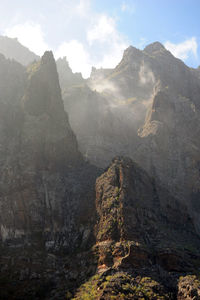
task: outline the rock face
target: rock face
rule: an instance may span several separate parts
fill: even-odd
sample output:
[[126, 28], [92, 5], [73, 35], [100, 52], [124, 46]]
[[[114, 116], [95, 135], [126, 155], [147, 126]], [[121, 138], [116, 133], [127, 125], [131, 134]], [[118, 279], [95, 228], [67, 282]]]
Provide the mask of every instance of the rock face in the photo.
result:
[[4, 36], [0, 36], [0, 53], [2, 53], [6, 58], [13, 59], [18, 62], [25, 66], [26, 66], [34, 61], [39, 60], [39, 56], [35, 54], [27, 48], [21, 44], [19, 42], [16, 38], [11, 38]]
[[[23, 105], [25, 113], [27, 113], [27, 124], [25, 124], [26, 129], [34, 128], [35, 137], [33, 136], [33, 142], [36, 147], [36, 137], [39, 141], [41, 160], [38, 165], [47, 164], [42, 168], [47, 169], [53, 167], [61, 169], [66, 167], [70, 164], [78, 163], [81, 158], [78, 148], [76, 139], [70, 127], [66, 113], [64, 110], [63, 101], [62, 101], [55, 61], [51, 52], [46, 52], [39, 63], [30, 67], [28, 85], [23, 100]], [[29, 146], [31, 146], [29, 140], [28, 142]], [[30, 135], [28, 132], [26, 136]]]
[[[186, 276], [179, 278], [181, 273], [185, 275], [189, 272], [194, 272], [198, 265], [200, 240], [195, 231], [193, 223], [185, 206], [179, 204], [177, 200], [161, 187], [143, 170], [129, 158], [118, 157], [114, 159], [112, 163], [96, 181], [96, 195], [97, 223], [95, 228], [96, 238], [96, 243], [93, 248], [97, 258], [97, 273], [81, 286], [75, 295], [74, 299], [83, 299], [91, 294], [91, 299], [187, 299], [187, 296], [198, 296], [198, 279], [194, 276]], [[184, 284], [188, 279], [190, 277], [189, 290]], [[178, 298], [177, 297], [177, 283], [178, 279]], [[185, 298], [180, 297], [185, 294]]]
[[[1, 108], [9, 111], [1, 121], [1, 132], [0, 136], [1, 152], [1, 182], [0, 188], [1, 240], [5, 242], [11, 240], [22, 241], [32, 239], [36, 235], [41, 235], [41, 239], [46, 245], [54, 248], [63, 246], [71, 249], [77, 244], [77, 240], [83, 233], [84, 226], [76, 222], [75, 214], [87, 208], [94, 207], [88, 194], [93, 190], [88, 186], [87, 177], [94, 182], [93, 168], [85, 164], [78, 148], [76, 139], [69, 124], [67, 115], [64, 109], [55, 62], [51, 52], [46, 52], [40, 62], [30, 66], [26, 76], [24, 68], [14, 62], [7, 61], [2, 56], [2, 66], [7, 64], [9, 78], [16, 77], [17, 81], [8, 80], [7, 89], [3, 89]], [[9, 88], [9, 84], [15, 85]], [[81, 225], [83, 228], [79, 231]]]
[[[192, 216], [195, 220], [195, 226], [199, 231], [199, 184], [200, 176], [199, 172], [200, 148], [199, 142], [200, 120], [199, 102], [200, 88], [199, 71], [189, 68], [180, 60], [176, 58], [160, 44], [156, 42], [148, 46], [142, 51], [131, 46], [125, 50], [121, 62], [112, 70], [93, 70], [91, 76], [86, 82], [89, 87], [79, 88], [66, 88], [63, 94], [65, 106], [69, 113], [69, 120], [77, 137], [81, 152], [86, 156], [89, 161], [96, 165], [105, 167], [115, 155], [122, 155], [129, 156], [150, 174], [167, 189], [189, 207]], [[81, 113], [81, 119], [75, 112]]]
[[[77, 132], [77, 138], [80, 149], [86, 160], [90, 160], [91, 156], [93, 158], [92, 162], [97, 162], [106, 164], [108, 157], [115, 156], [115, 150], [108, 151], [108, 144], [112, 150], [114, 146], [123, 154], [124, 145], [127, 145], [128, 141], [127, 135], [124, 135], [121, 139], [121, 143], [117, 140], [115, 135], [112, 135], [115, 130], [118, 129], [118, 137], [122, 134], [120, 125], [126, 123], [126, 120], [119, 123], [116, 121], [120, 119], [120, 111], [115, 112], [119, 115], [117, 119], [113, 118], [113, 113], [110, 108], [108, 100], [100, 94], [92, 90], [85, 84], [79, 87], [72, 87], [65, 90], [64, 96], [67, 101], [65, 101], [65, 108], [69, 113], [69, 121], [73, 128], [73, 130]], [[81, 108], [80, 105], [80, 99], [82, 99], [81, 104]], [[83, 125], [81, 129], [80, 123]]]
[[[133, 260], [132, 263], [139, 266], [150, 263], [149, 260], [159, 263], [169, 271], [180, 271], [187, 267], [183, 260], [181, 265], [181, 257], [178, 257], [178, 249], [187, 247], [185, 240], [194, 245], [198, 239], [194, 239], [193, 235], [195, 231], [193, 223], [185, 206], [181, 206], [176, 199], [169, 194], [166, 190], [156, 185], [155, 181], [148, 176], [145, 171], [141, 169], [129, 159], [116, 158], [106, 172], [97, 179], [96, 186], [96, 203], [99, 220], [97, 227], [97, 240], [100, 244], [109, 241], [114, 241], [116, 247], [111, 256], [116, 265], [119, 260], [123, 263]], [[122, 254], [123, 242], [129, 245], [129, 256], [120, 257], [120, 251]], [[174, 253], [170, 253], [169, 249], [173, 249]], [[154, 255], [151, 257], [151, 250]], [[170, 266], [170, 259], [173, 264]], [[175, 253], [177, 250], [177, 258]]]

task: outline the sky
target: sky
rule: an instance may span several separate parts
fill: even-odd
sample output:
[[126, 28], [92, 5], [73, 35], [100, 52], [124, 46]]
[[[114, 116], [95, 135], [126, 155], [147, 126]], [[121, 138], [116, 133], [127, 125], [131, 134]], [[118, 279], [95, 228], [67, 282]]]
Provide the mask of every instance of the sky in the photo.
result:
[[20, 42], [38, 55], [42, 55], [47, 50], [53, 50], [54, 54], [56, 58], [66, 56], [70, 66], [74, 72], [81, 72], [85, 78], [89, 77], [92, 66], [107, 68], [113, 68], [120, 62], [124, 50], [130, 45], [142, 49], [147, 45], [156, 41], [160, 42], [177, 57], [183, 60], [188, 66], [195, 67], [200, 66], [200, 0], [36, 0], [32, 1], [22, 0], [0, 0], [0, 35], [12, 37], [17, 37]]

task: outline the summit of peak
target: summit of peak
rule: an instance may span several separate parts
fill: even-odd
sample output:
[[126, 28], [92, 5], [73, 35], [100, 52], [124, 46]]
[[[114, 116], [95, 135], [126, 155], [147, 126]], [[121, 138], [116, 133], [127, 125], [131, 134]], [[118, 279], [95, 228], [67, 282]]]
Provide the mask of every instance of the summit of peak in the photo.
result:
[[125, 48], [124, 55], [129, 55], [134, 53], [138, 53], [142, 51], [140, 50], [135, 47], [131, 45], [126, 49]]
[[41, 59], [41, 64], [44, 64], [51, 63], [51, 62], [55, 64], [55, 61], [54, 56], [52, 51], [45, 51]]
[[144, 51], [148, 53], [151, 53], [162, 50], [166, 50], [165, 47], [159, 42], [157, 41], [148, 45], [144, 48]]

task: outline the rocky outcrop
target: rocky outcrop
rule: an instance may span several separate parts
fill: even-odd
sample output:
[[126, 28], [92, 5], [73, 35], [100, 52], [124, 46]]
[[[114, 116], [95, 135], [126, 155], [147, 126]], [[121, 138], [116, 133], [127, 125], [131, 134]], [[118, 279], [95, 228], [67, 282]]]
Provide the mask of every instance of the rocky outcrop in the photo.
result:
[[[3, 63], [14, 66], [18, 66], [19, 70], [17, 76], [18, 80], [16, 88], [11, 90], [15, 95], [3, 95], [5, 103], [9, 96], [13, 97], [9, 107], [11, 117], [1, 120], [2, 125], [0, 138], [1, 144], [1, 177], [0, 190], [1, 240], [6, 243], [10, 241], [20, 243], [29, 242], [36, 236], [40, 236], [40, 242], [49, 247], [59, 250], [62, 246], [69, 250], [81, 243], [81, 238], [84, 232], [85, 209], [89, 215], [94, 207], [91, 196], [93, 189], [89, 184], [88, 180], [95, 181], [95, 168], [86, 165], [78, 149], [76, 138], [69, 124], [67, 115], [64, 109], [55, 62], [51, 52], [46, 52], [40, 61], [30, 66], [26, 77], [23, 68], [19, 66], [4, 59]], [[79, 222], [75, 221], [77, 213], [79, 214]], [[3, 100], [0, 107], [4, 107]], [[17, 87], [20, 91], [18, 96]], [[20, 82], [20, 71], [22, 77]], [[18, 104], [13, 104], [14, 100]]]
[[[97, 179], [96, 186], [96, 203], [99, 219], [97, 227], [97, 241], [101, 247], [101, 243], [110, 242], [116, 242], [116, 248], [111, 254], [112, 262], [122, 259], [121, 264], [133, 263], [134, 267], [146, 264], [159, 263], [169, 271], [172, 270], [181, 271], [181, 267], [188, 269], [187, 265], [181, 262], [180, 249], [186, 247], [185, 241], [186, 237], [189, 244], [195, 242], [197, 247], [199, 241], [198, 237], [194, 238], [195, 232], [193, 223], [185, 206], [179, 204], [177, 200], [159, 186], [141, 169], [129, 159], [116, 158], [106, 172]], [[125, 253], [120, 258], [120, 253]], [[111, 249], [115, 248], [114, 244]]]
[[[129, 158], [116, 157], [105, 171], [96, 181], [96, 195], [97, 223], [95, 228], [96, 242], [93, 248], [97, 261], [97, 272], [79, 288], [75, 295], [74, 299], [83, 299], [89, 295], [94, 299], [185, 299], [189, 296], [198, 296], [198, 279], [194, 276], [187, 276], [187, 272], [192, 273], [199, 267], [199, 249], [200, 241], [186, 207], [179, 204], [177, 200], [161, 187], [143, 170]], [[187, 281], [190, 277], [190, 282], [186, 284]], [[179, 276], [184, 273], [184, 277]]]
[[7, 58], [12, 59], [16, 61], [25, 66], [26, 66], [34, 61], [39, 60], [39, 56], [34, 53], [20, 43], [19, 42], [17, 39], [18, 38], [10, 38], [6, 36], [0, 36], [0, 53], [4, 55]]

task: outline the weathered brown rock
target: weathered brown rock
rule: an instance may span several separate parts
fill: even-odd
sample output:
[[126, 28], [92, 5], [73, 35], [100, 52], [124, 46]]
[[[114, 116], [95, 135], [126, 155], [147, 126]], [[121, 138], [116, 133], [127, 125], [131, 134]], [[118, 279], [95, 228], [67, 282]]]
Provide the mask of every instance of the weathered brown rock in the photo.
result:
[[[112, 257], [113, 264], [118, 261], [122, 266], [129, 265], [139, 268], [144, 265], [159, 264], [168, 271], [183, 271], [191, 268], [190, 259], [183, 247], [187, 248], [185, 240], [195, 248], [198, 254], [198, 245], [200, 241], [197, 235], [192, 221], [187, 210], [186, 206], [179, 204], [177, 200], [161, 187], [155, 183], [153, 179], [148, 176], [146, 172], [139, 167], [128, 158], [115, 158], [112, 163], [105, 173], [98, 178], [96, 184], [96, 203], [98, 215], [98, 222], [96, 226], [97, 247], [99, 247], [101, 265], [102, 263], [106, 265], [107, 253]], [[104, 261], [101, 257], [105, 257]], [[108, 266], [111, 266], [110, 261]]]
[[[180, 273], [195, 272], [199, 267], [199, 254], [198, 250], [200, 241], [188, 213], [186, 206], [178, 204], [177, 200], [161, 187], [142, 169], [128, 158], [117, 157], [113, 160], [111, 164], [96, 181], [96, 204], [98, 216], [96, 227], [96, 245], [92, 248], [98, 258], [98, 265], [96, 274], [88, 279], [76, 292], [74, 299], [83, 299], [90, 296], [95, 299], [198, 299], [198, 280], [193, 276], [180, 277]], [[190, 277], [190, 281], [186, 286], [184, 282]]]

